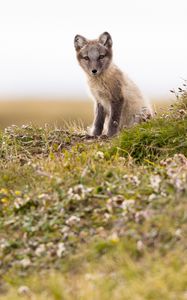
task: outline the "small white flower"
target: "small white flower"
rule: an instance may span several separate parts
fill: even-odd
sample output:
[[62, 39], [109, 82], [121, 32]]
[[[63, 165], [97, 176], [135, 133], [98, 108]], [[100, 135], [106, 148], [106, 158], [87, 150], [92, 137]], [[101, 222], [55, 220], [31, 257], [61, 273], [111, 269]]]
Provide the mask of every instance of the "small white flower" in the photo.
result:
[[182, 236], [182, 231], [179, 227], [175, 232], [175, 236], [179, 238], [183, 237]]
[[25, 286], [20, 286], [18, 289], [18, 294], [21, 295], [30, 295], [31, 291], [30, 291], [29, 287]]
[[132, 209], [135, 203], [135, 200], [125, 200], [124, 202], [123, 200], [122, 206], [123, 210], [127, 211]]
[[155, 193], [151, 193], [153, 194], [149, 195], [148, 200], [150, 202], [156, 199], [156, 194]]
[[22, 129], [26, 129], [30, 126], [28, 124], [24, 124], [21, 126]]
[[71, 229], [67, 226], [64, 226], [61, 230], [62, 235], [63, 234], [66, 233]]
[[37, 196], [39, 197], [37, 198], [42, 199], [49, 199], [49, 195], [44, 193], [41, 194]]
[[184, 188], [184, 181], [178, 178], [175, 178], [174, 182], [173, 182], [177, 190], [183, 190]]
[[66, 249], [64, 243], [62, 243], [62, 242], [58, 244], [57, 252], [56, 252], [58, 257], [61, 258], [63, 253], [64, 253]]
[[104, 153], [102, 151], [98, 151], [97, 153], [96, 151], [95, 158], [97, 160], [103, 160], [104, 158]]
[[39, 245], [35, 251], [35, 253], [37, 256], [41, 256], [43, 253], [44, 255], [44, 253], [46, 249], [44, 244], [40, 244], [42, 245]]
[[137, 176], [132, 176], [131, 178], [131, 182], [135, 184], [137, 186], [139, 186], [140, 182], [140, 181]]
[[108, 238], [109, 241], [113, 243], [114, 243], [114, 244], [119, 242], [119, 238], [117, 232], [113, 232]]
[[142, 241], [140, 240], [138, 241], [137, 242], [137, 249], [138, 251], [142, 251], [144, 249], [144, 245]]
[[86, 187], [81, 184], [77, 185], [73, 187], [71, 187], [68, 191], [68, 197], [69, 199], [80, 200], [84, 200], [89, 193], [94, 189], [92, 188]]
[[128, 182], [134, 184], [135, 186], [139, 186], [141, 181], [139, 180], [138, 176], [134, 175], [130, 175], [126, 174], [123, 176], [123, 180], [124, 179]]
[[135, 220], [137, 223], [141, 222], [146, 219], [147, 219], [151, 216], [151, 212], [147, 210], [144, 210], [136, 212], [135, 216]]
[[187, 110], [181, 109], [180, 108], [179, 113], [182, 115], [186, 115], [187, 112], [185, 111]]
[[109, 212], [111, 213], [113, 210], [113, 208], [117, 207], [121, 207], [122, 204], [124, 200], [124, 197], [121, 195], [118, 195], [114, 196], [108, 200], [106, 205]]
[[111, 219], [111, 215], [109, 213], [105, 213], [104, 216], [105, 221], [107, 221]]
[[159, 192], [160, 185], [161, 181], [161, 177], [158, 175], [152, 175], [150, 178], [150, 183], [152, 187], [155, 192]]
[[0, 247], [2, 250], [7, 248], [9, 245], [8, 241], [3, 238], [0, 240]]
[[163, 191], [161, 191], [160, 195], [163, 197], [167, 197], [167, 193]]
[[70, 226], [76, 225], [75, 224], [80, 222], [80, 218], [76, 216], [71, 216], [67, 221], [66, 219], [66, 224]]
[[21, 198], [17, 198], [14, 202], [14, 206], [17, 210], [18, 209], [23, 206], [25, 201], [23, 201], [25, 200]]
[[79, 201], [79, 200], [84, 199], [78, 194], [72, 194], [74, 193], [70, 194], [69, 192], [69, 198], [71, 198], [71, 199]]
[[31, 262], [29, 258], [25, 258], [20, 261], [20, 265], [24, 268], [26, 268], [30, 266], [31, 264]]

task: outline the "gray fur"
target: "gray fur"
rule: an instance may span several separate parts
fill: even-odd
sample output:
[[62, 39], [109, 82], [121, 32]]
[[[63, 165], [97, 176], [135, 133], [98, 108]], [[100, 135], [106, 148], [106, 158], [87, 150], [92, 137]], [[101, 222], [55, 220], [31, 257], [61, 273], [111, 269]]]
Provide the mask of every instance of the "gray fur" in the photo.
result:
[[103, 106], [99, 103], [97, 101], [96, 105], [95, 114], [94, 126], [93, 135], [96, 136], [100, 136], [102, 133], [104, 125], [106, 114], [106, 113]]
[[99, 43], [103, 44], [105, 47], [111, 48], [112, 46], [112, 39], [109, 33], [108, 32], [104, 32], [104, 33], [100, 35], [99, 39]]
[[76, 35], [74, 39], [74, 44], [76, 51], [78, 51], [82, 48], [87, 44], [87, 40], [82, 36], [80, 35]]
[[[88, 83], [91, 91], [96, 101], [95, 119], [92, 130], [92, 135], [100, 135], [105, 132], [109, 136], [114, 136], [122, 127], [130, 127], [136, 123], [137, 121], [140, 122], [143, 108], [146, 107], [147, 115], [152, 116], [152, 111], [150, 105], [144, 98], [136, 85], [112, 63], [112, 39], [109, 33], [105, 32], [100, 35], [98, 39], [94, 40], [88, 40], [78, 34], [75, 38], [74, 43], [77, 54], [77, 58], [80, 65], [88, 76]], [[137, 116], [141, 116], [138, 119]]]

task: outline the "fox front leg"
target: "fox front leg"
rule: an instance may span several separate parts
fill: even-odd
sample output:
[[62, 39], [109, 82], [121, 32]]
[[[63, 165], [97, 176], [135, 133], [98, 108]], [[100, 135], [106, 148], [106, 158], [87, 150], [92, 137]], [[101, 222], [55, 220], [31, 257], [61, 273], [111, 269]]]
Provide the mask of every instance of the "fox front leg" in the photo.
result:
[[118, 131], [121, 117], [123, 104], [123, 99], [119, 99], [121, 100], [115, 101], [116, 100], [111, 101], [111, 109], [109, 121], [107, 135], [108, 136], [110, 137], [116, 134]]
[[102, 133], [104, 125], [106, 114], [106, 113], [103, 107], [100, 103], [97, 102], [95, 112], [95, 118], [93, 126], [92, 135], [95, 136], [100, 136]]

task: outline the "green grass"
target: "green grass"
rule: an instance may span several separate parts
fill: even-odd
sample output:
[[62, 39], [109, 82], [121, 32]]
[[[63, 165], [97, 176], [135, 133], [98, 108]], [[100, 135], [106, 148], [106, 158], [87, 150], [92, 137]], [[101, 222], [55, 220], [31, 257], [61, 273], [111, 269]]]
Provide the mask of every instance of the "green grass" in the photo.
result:
[[83, 129], [62, 129], [49, 127], [41, 128], [31, 125], [19, 127], [11, 126], [0, 133], [1, 146], [0, 153], [0, 272], [1, 278], [0, 299], [47, 299], [51, 300], [66, 299], [114, 299], [143, 300], [172, 299], [183, 300], [187, 299], [187, 269], [186, 265], [187, 225], [187, 161], [186, 136], [187, 118], [184, 112], [186, 97], [182, 94], [180, 103], [166, 116], [156, 118], [144, 124], [140, 124], [129, 130], [124, 130], [118, 137], [111, 140], [88, 140]]
[[129, 135], [129, 130], [125, 130], [120, 136], [117, 141], [116, 146], [113, 147], [113, 153], [119, 151], [121, 156], [122, 155], [126, 157], [130, 156], [138, 162], [142, 162], [146, 160], [155, 161], [163, 157], [167, 157], [180, 152], [187, 156], [187, 119], [175, 120], [158, 118], [143, 124], [140, 126], [136, 126], [132, 129]]

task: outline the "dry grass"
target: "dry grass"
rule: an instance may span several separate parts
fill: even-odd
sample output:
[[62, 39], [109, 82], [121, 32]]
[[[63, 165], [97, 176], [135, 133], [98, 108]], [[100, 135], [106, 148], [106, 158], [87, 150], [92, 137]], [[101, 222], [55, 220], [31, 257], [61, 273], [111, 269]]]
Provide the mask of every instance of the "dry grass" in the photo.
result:
[[10, 125], [14, 124], [18, 125], [27, 124], [31, 122], [40, 126], [46, 123], [51, 124], [55, 124], [59, 126], [63, 125], [64, 122], [77, 121], [81, 120], [86, 127], [91, 122], [93, 113], [93, 101], [86, 101], [70, 100], [72, 99], [64, 101], [52, 100], [22, 100], [18, 101], [16, 100], [0, 101], [0, 127], [3, 128]]
[[[9, 100], [5, 101], [0, 99], [0, 128], [4, 128], [13, 124], [18, 125], [33, 123], [37, 125], [42, 126], [46, 123], [52, 125], [62, 126], [65, 122], [76, 121], [81, 121], [85, 127], [89, 125], [92, 121], [93, 117], [93, 101], [73, 99], [66, 100], [58, 99], [60, 100], [44, 99], [38, 99]], [[159, 114], [166, 110], [172, 102], [171, 98], [162, 100], [153, 100], [153, 107], [155, 111]]]

